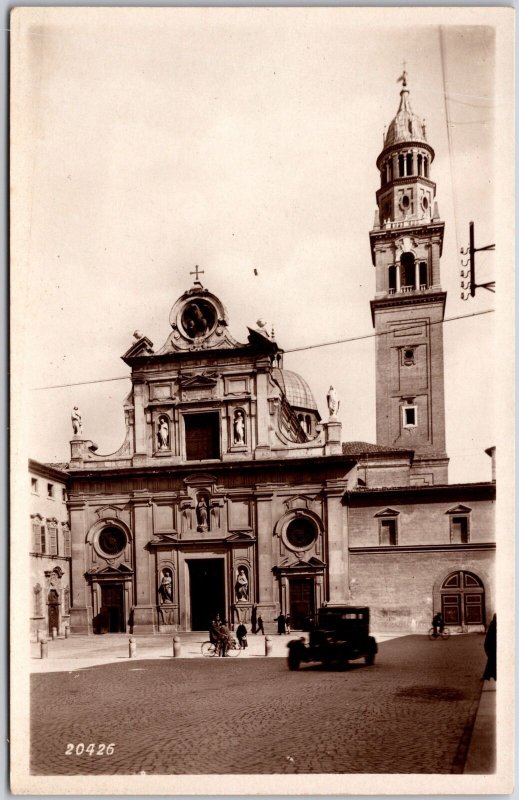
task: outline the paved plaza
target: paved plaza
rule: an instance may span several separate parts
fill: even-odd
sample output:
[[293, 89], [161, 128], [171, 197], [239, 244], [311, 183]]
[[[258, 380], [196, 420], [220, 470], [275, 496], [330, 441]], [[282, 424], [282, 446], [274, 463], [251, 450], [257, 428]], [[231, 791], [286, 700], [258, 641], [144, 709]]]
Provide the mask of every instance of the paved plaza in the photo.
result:
[[[380, 642], [376, 664], [371, 668], [355, 662], [346, 671], [326, 670], [316, 665], [304, 665], [299, 672], [289, 672], [284, 658], [249, 657], [232, 659], [176, 658], [159, 650], [165, 645], [158, 636], [154, 657], [127, 659], [123, 650], [112, 663], [85, 666], [84, 659], [52, 659], [54, 668], [59, 661], [63, 670], [32, 674], [32, 773], [50, 775], [98, 774], [327, 773], [462, 773], [482, 689], [481, 675], [484, 667], [483, 638], [477, 635], [453, 636], [447, 641], [432, 641], [416, 634]], [[90, 646], [108, 648], [110, 637], [100, 637]], [[278, 638], [275, 646], [280, 655], [287, 643]], [[74, 649], [74, 640], [65, 640], [62, 648]]]

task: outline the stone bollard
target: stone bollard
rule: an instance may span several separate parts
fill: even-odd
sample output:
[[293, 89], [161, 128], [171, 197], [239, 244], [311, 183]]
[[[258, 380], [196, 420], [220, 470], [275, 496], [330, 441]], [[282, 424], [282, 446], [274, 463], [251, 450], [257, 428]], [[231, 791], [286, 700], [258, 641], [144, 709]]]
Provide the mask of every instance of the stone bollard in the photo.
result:
[[57, 628], [53, 626], [51, 635], [53, 640], [57, 639], [58, 635]]
[[173, 636], [173, 654], [174, 658], [180, 658], [181, 656], [181, 642], [179, 637], [175, 636], [174, 638]]
[[266, 634], [265, 639], [265, 656], [270, 656], [272, 651], [272, 641], [270, 636]]
[[135, 637], [131, 636], [130, 635], [129, 642], [129, 657], [130, 659], [136, 657], [137, 645]]
[[48, 643], [46, 639], [42, 638], [40, 641], [40, 655], [41, 659], [47, 658], [48, 656]]
[[70, 626], [68, 625], [66, 625], [64, 629], [65, 640], [66, 639], [68, 639], [70, 635]]

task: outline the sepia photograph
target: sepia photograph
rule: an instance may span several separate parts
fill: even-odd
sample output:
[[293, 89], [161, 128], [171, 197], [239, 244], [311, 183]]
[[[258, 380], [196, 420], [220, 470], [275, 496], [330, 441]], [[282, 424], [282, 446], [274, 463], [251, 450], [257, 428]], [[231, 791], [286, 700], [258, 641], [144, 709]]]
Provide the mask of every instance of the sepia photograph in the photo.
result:
[[493, 794], [513, 791], [514, 416], [514, 10], [509, 8], [32, 8], [11, 11], [10, 115], [11, 345], [11, 789], [22, 794]]

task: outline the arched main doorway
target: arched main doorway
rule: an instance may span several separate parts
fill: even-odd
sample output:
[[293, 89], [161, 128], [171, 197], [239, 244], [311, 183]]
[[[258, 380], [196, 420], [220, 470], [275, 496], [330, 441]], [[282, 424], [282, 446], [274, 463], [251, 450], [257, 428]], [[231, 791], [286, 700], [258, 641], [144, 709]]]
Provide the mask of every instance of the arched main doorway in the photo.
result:
[[447, 625], [485, 625], [485, 592], [483, 584], [479, 577], [472, 573], [460, 570], [450, 574], [444, 581], [441, 587], [441, 607], [444, 620]]

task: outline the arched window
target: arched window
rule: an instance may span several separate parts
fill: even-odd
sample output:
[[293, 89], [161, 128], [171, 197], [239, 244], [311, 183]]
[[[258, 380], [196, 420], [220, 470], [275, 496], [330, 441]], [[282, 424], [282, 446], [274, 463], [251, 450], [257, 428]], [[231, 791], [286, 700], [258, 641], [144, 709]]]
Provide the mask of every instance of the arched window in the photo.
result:
[[396, 273], [396, 265], [393, 264], [388, 266], [388, 290], [390, 294], [395, 293], [397, 288]]
[[413, 154], [411, 153], [407, 153], [406, 156], [406, 174], [408, 175], [412, 175], [413, 173]]
[[310, 415], [306, 415], [305, 417], [306, 429], [307, 434], [311, 434], [312, 432], [312, 423]]
[[427, 179], [429, 176], [429, 165], [427, 157], [424, 157], [424, 175]]
[[423, 156], [420, 154], [418, 154], [417, 159], [418, 175], [421, 176], [423, 175]]
[[402, 254], [400, 261], [401, 263], [401, 284], [404, 290], [406, 289], [415, 289], [415, 259], [413, 254], [409, 252], [406, 252]]
[[461, 570], [451, 573], [444, 581], [441, 588], [441, 607], [444, 620], [447, 625], [483, 625], [485, 618], [485, 593], [483, 584], [480, 578], [475, 574]]
[[405, 175], [405, 159], [403, 154], [398, 155], [399, 171], [399, 177], [404, 177]]

